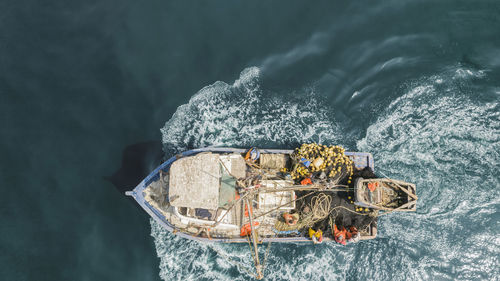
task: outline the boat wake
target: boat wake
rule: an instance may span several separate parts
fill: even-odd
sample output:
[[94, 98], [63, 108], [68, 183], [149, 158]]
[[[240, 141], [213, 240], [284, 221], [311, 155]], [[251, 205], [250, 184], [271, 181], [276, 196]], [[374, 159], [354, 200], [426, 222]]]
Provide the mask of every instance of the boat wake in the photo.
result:
[[163, 141], [166, 150], [173, 148], [177, 150], [209, 146], [245, 146], [270, 144], [271, 147], [302, 143], [303, 141], [333, 143], [338, 143], [347, 138], [338, 125], [333, 121], [332, 112], [324, 106], [312, 89], [305, 90], [299, 95], [290, 97], [287, 101], [272, 93], [261, 91], [259, 81], [260, 70], [256, 66], [242, 71], [240, 78], [231, 85], [219, 81], [209, 86], [205, 87], [192, 97], [188, 104], [180, 106], [172, 117], [162, 129]]
[[488, 96], [485, 92], [470, 96], [471, 80], [484, 78], [484, 72], [458, 68], [439, 76], [434, 76], [410, 85], [407, 93], [392, 102], [384, 113], [367, 130], [366, 137], [358, 142], [358, 150], [373, 152], [377, 169], [387, 175], [410, 180], [418, 185], [419, 201], [416, 214], [392, 215], [380, 219], [381, 232], [379, 237], [387, 247], [381, 257], [375, 248], [358, 256], [362, 261], [366, 262], [378, 258], [380, 269], [396, 265], [406, 274], [397, 279], [427, 280], [439, 278], [461, 280], [491, 280], [498, 275], [500, 247], [498, 216], [500, 199], [499, 180], [497, 173], [500, 161], [500, 108], [498, 100], [482, 100], [477, 96]]
[[[367, 280], [492, 279], [499, 275], [500, 238], [498, 226], [499, 200], [499, 181], [497, 176], [500, 146], [499, 103], [486, 92], [476, 93], [472, 81], [485, 78], [485, 72], [456, 67], [439, 75], [423, 78], [405, 85], [401, 94], [366, 127], [357, 130], [367, 132], [361, 137], [345, 134], [346, 125], [335, 120], [331, 111], [311, 88], [286, 98], [264, 91], [260, 88], [258, 67], [245, 69], [238, 80], [231, 85], [221, 82], [202, 88], [187, 104], [180, 107], [162, 129], [164, 146], [167, 154], [203, 146], [289, 146], [304, 142], [316, 142], [345, 145], [358, 138], [356, 150], [373, 152], [376, 170], [393, 177], [416, 183], [419, 197], [417, 213], [405, 214], [399, 213], [380, 218], [378, 239], [344, 246], [334, 244], [310, 245], [279, 244], [272, 245], [264, 273], [267, 280], [330, 280], [334, 279]], [[245, 264], [253, 272], [251, 256], [247, 245], [205, 244], [176, 237], [151, 219], [152, 233], [160, 262], [160, 277], [165, 280], [187, 279], [206, 280], [245, 280], [249, 278], [246, 269], [234, 265], [231, 261]], [[264, 256], [265, 246], [259, 249]]]

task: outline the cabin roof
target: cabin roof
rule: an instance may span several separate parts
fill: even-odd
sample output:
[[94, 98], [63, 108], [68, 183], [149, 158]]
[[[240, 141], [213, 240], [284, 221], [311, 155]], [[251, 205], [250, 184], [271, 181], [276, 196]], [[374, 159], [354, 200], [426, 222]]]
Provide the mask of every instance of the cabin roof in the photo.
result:
[[220, 185], [221, 172], [218, 155], [210, 153], [201, 153], [194, 156], [179, 159], [174, 162], [170, 168], [169, 195], [169, 200], [172, 206], [179, 207], [200, 208], [214, 210], [218, 208], [219, 189]]

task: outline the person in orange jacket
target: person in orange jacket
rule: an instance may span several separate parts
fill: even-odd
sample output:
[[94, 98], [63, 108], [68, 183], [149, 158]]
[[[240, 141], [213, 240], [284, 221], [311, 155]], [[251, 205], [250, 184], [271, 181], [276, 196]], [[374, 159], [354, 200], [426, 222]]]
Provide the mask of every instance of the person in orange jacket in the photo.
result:
[[346, 237], [347, 233], [346, 229], [342, 226], [341, 225], [340, 230], [335, 223], [334, 226], [334, 238], [336, 242], [342, 244], [342, 245], [346, 245]]

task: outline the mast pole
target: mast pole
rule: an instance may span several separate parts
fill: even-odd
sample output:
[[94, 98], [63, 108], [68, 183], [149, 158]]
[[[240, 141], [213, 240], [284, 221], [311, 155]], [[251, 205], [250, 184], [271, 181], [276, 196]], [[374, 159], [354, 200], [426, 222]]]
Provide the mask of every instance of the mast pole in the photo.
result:
[[255, 263], [257, 274], [257, 279], [259, 280], [263, 278], [262, 270], [261, 265], [259, 259], [256, 233], [253, 224], [253, 213], [252, 208], [250, 204], [250, 202], [248, 198], [246, 198], [246, 200], [249, 212], [249, 217], [251, 230], [251, 234], [254, 248], [255, 256]]

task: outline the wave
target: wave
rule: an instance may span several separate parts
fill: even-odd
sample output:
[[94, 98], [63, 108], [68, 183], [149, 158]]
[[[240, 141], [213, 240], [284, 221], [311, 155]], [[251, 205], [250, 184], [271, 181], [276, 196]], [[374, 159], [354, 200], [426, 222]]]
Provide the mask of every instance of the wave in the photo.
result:
[[[375, 122], [368, 127], [365, 137], [357, 143], [358, 149], [373, 152], [379, 170], [391, 177], [406, 179], [417, 184], [419, 200], [416, 214], [394, 214], [380, 219], [381, 232], [379, 238], [387, 237], [393, 255], [398, 256], [408, 272], [407, 278], [416, 280], [441, 278], [461, 280], [480, 279], [491, 279], [498, 274], [498, 261], [500, 241], [498, 237], [499, 231], [497, 223], [500, 199], [499, 181], [497, 173], [500, 161], [500, 108], [498, 100], [482, 101], [476, 98], [480, 93], [470, 96], [471, 80], [485, 78], [485, 72], [459, 67], [448, 70], [442, 74], [421, 79], [408, 85], [407, 93], [394, 100]], [[387, 265], [394, 265], [391, 258]]]
[[[441, 74], [422, 78], [404, 85], [404, 93], [390, 103], [388, 107], [377, 112], [362, 138], [356, 142], [357, 150], [373, 152], [376, 162], [376, 169], [384, 174], [416, 183], [419, 200], [416, 214], [399, 213], [381, 217], [378, 239], [344, 247], [334, 244], [311, 245], [275, 244], [271, 246], [269, 258], [264, 272], [267, 280], [366, 280], [492, 279], [499, 275], [500, 237], [498, 228], [499, 196], [498, 164], [500, 160], [500, 129], [498, 100], [477, 99], [469, 92], [477, 90], [470, 85], [474, 79], [486, 79], [488, 73], [459, 66], [450, 68]], [[350, 128], [334, 119], [332, 111], [312, 89], [304, 89], [285, 97], [261, 90], [259, 67], [244, 70], [233, 84], [217, 82], [200, 90], [187, 104], [180, 107], [162, 129], [163, 141], [167, 153], [205, 146], [283, 146], [312, 141], [327, 143], [349, 144], [357, 135], [344, 133]], [[165, 280], [185, 279], [190, 280], [248, 280], [247, 269], [233, 265], [232, 260], [246, 264], [251, 271], [252, 259], [247, 245], [205, 244], [176, 237], [151, 220], [151, 231], [160, 261], [160, 277]], [[266, 247], [260, 247], [263, 255]]]
[[180, 150], [194, 147], [217, 146], [232, 146], [271, 145], [276, 146], [307, 141], [311, 142], [338, 143], [347, 138], [334, 121], [333, 115], [328, 108], [324, 106], [320, 98], [314, 93], [314, 89], [306, 89], [298, 95], [293, 95], [287, 100], [272, 93], [261, 91], [260, 86], [260, 70], [256, 67], [250, 67], [241, 72], [240, 78], [231, 85], [220, 81], [204, 88], [191, 98], [188, 104], [180, 106], [172, 117], [161, 130], [165, 147]]

